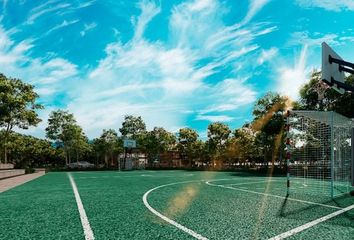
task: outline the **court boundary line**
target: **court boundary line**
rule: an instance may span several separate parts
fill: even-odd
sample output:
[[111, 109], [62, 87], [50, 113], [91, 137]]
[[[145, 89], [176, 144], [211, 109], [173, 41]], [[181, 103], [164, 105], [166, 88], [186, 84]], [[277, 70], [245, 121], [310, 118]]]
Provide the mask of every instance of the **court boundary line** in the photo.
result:
[[95, 240], [94, 235], [92, 230], [87, 216], [77, 187], [75, 182], [71, 174], [69, 173], [67, 174], [70, 180], [71, 185], [73, 190], [77, 205], [79, 213], [82, 226], [84, 231], [85, 239], [88, 240]]
[[[205, 182], [207, 185], [217, 187], [224, 188], [228, 189], [241, 191], [249, 193], [259, 194], [260, 195], [273, 197], [282, 199], [286, 199], [291, 201], [295, 201], [305, 203], [312, 205], [314, 205], [331, 208], [336, 209], [343, 209], [343, 208], [335, 206], [325, 204], [317, 203], [309, 201], [292, 198], [286, 197], [281, 196], [272, 194], [259, 192], [255, 191], [238, 188], [233, 187], [229, 186], [213, 184], [210, 182], [220, 181], [225, 179], [221, 179], [219, 180], [210, 180]], [[268, 181], [264, 181], [265, 183]], [[251, 182], [250, 184], [252, 184]]]
[[200, 182], [204, 180], [197, 180], [195, 181], [187, 181], [170, 183], [168, 184], [160, 185], [149, 190], [143, 195], [143, 202], [146, 208], [155, 215], [177, 228], [181, 230], [195, 238], [201, 240], [207, 240], [209, 239], [205, 237], [188, 228], [169, 218], [159, 212], [151, 206], [148, 202], [148, 195], [152, 192], [158, 189], [169, 186], [186, 183]]
[[316, 225], [326, 221], [339, 215], [354, 209], [354, 204], [352, 205], [347, 207], [317, 219], [300, 226], [278, 235], [269, 239], [270, 240], [281, 240], [294, 235], [305, 230], [310, 228]]

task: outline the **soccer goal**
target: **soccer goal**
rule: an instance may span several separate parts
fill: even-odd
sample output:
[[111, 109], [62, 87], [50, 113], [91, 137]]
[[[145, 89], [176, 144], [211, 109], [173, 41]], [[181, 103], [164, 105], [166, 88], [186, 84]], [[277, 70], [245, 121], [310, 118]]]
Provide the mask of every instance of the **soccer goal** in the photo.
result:
[[352, 147], [353, 121], [335, 112], [307, 111], [289, 111], [287, 119], [287, 148], [289, 156], [288, 167], [288, 192], [292, 192], [308, 194], [322, 194], [327, 195], [333, 198], [350, 192], [353, 181], [353, 172], [352, 174], [353, 164]]

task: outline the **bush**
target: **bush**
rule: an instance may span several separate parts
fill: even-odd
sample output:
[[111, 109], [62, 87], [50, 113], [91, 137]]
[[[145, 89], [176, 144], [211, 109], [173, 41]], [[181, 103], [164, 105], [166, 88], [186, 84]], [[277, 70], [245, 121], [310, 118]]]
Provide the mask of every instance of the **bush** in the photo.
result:
[[25, 174], [30, 174], [35, 172], [35, 169], [31, 167], [27, 167], [25, 170]]

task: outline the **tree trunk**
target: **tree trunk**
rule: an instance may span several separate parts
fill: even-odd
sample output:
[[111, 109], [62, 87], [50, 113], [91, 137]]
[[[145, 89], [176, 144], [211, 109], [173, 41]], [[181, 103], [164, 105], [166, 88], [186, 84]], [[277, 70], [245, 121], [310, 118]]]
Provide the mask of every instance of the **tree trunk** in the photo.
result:
[[76, 153], [77, 163], [78, 165], [79, 159], [79, 153], [76, 148]]
[[107, 168], [108, 166], [108, 156], [106, 152], [105, 154], [105, 164]]
[[4, 163], [7, 164], [7, 146], [5, 145], [7, 145], [5, 140], [4, 143], [5, 141], [4, 146]]
[[7, 142], [10, 131], [12, 128], [11, 124], [9, 123], [8, 122], [6, 129], [4, 139], [4, 162], [6, 165], [8, 160], [7, 149]]
[[68, 152], [66, 146], [64, 146], [65, 160], [65, 164], [68, 165]]

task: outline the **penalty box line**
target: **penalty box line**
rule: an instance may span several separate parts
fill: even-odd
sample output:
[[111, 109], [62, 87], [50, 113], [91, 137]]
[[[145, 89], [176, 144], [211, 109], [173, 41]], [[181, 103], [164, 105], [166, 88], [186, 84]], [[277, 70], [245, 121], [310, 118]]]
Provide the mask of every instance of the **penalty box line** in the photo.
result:
[[70, 180], [70, 181], [75, 197], [79, 213], [81, 221], [82, 226], [84, 231], [85, 239], [86, 240], [95, 240], [94, 235], [92, 230], [87, 216], [77, 187], [75, 182], [71, 174], [69, 173], [68, 172], [68, 176]]
[[312, 227], [316, 225], [326, 221], [339, 215], [354, 209], [354, 205], [351, 205], [351, 206], [344, 208], [340, 210], [327, 215], [317, 219], [305, 224], [298, 227], [290, 230], [286, 232], [280, 234], [276, 236], [269, 239], [270, 240], [281, 240], [285, 238], [289, 237], [303, 231]]
[[[293, 201], [314, 205], [331, 208], [338, 209], [343, 209], [343, 208], [335, 206], [325, 204], [317, 203], [309, 201], [292, 198], [286, 197], [281, 196], [267, 193], [263, 193], [255, 191], [239, 188], [235, 187], [220, 185], [215, 184], [211, 183], [213, 181], [206, 181], [205, 183], [208, 185], [216, 187], [224, 188], [234, 190], [250, 193], [266, 196], [268, 196], [282, 199], [286, 199], [292, 201]], [[265, 184], [268, 181], [264, 181]], [[252, 183], [248, 183], [251, 184], [253, 184]], [[262, 182], [257, 182], [260, 183]], [[241, 184], [244, 185], [246, 184]], [[254, 183], [256, 182], [252, 182]], [[235, 186], [234, 184], [233, 186]]]

